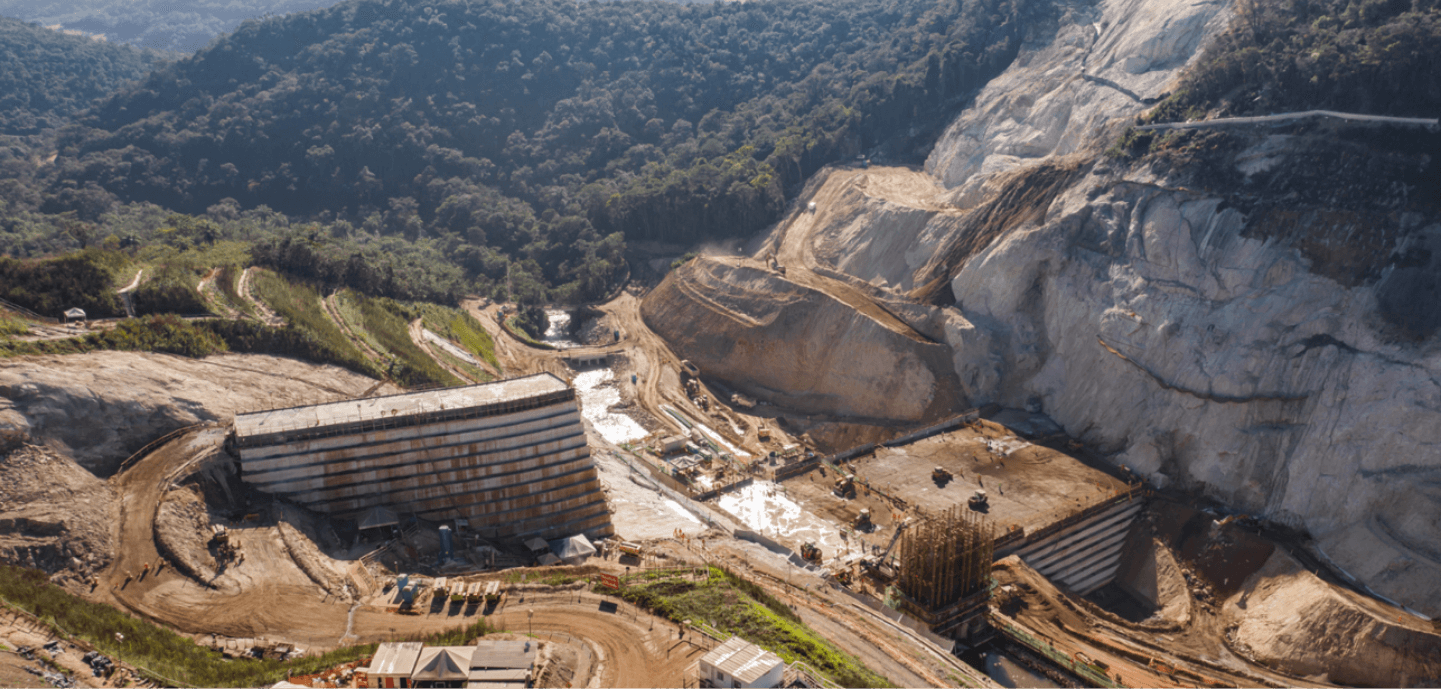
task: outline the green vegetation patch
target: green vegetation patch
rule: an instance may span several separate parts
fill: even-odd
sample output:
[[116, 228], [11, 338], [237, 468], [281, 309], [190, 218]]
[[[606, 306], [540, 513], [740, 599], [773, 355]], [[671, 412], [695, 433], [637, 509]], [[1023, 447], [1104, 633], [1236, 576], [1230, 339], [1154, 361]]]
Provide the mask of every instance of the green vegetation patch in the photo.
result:
[[408, 313], [403, 306], [387, 298], [362, 298], [359, 304], [365, 327], [380, 344], [382, 348], [394, 357], [389, 369], [389, 374], [403, 385], [410, 387], [428, 385], [452, 386], [462, 384], [459, 380], [418, 347], [410, 336], [409, 324], [405, 317]]
[[0, 356], [73, 354], [99, 350], [141, 351], [168, 353], [197, 358], [228, 350], [228, 345], [223, 336], [211, 328], [193, 323], [172, 314], [164, 314], [135, 319], [123, 319], [112, 328], [69, 339], [27, 341], [0, 341]]
[[628, 578], [619, 596], [673, 621], [691, 620], [694, 624], [705, 623], [722, 632], [734, 634], [775, 653], [788, 663], [802, 660], [833, 681], [848, 687], [880, 687], [893, 686], [887, 679], [864, 666], [857, 658], [843, 651], [804, 624], [788, 606], [768, 594], [757, 585], [723, 568], [711, 567], [708, 580], [700, 581], [654, 573]]
[[321, 359], [379, 379], [383, 373], [355, 347], [338, 326], [323, 310], [319, 295], [313, 288], [301, 283], [289, 282], [273, 272], [261, 270], [254, 274], [253, 285], [257, 296], [286, 320], [291, 328], [298, 329], [313, 342], [314, 349], [323, 352]]
[[60, 318], [68, 308], [81, 307], [91, 319], [125, 315], [115, 285], [117, 278], [130, 266], [130, 258], [119, 252], [93, 248], [57, 258], [41, 260], [20, 260], [0, 256], [0, 298], [44, 316]]
[[[102, 652], [143, 669], [164, 684], [217, 687], [265, 686], [283, 680], [289, 674], [297, 675], [310, 674], [372, 655], [376, 648], [375, 644], [344, 647], [324, 654], [283, 661], [248, 658], [229, 659], [174, 632], [106, 605], [85, 600], [49, 583], [41, 571], [0, 564], [0, 598], [11, 606], [27, 611], [58, 632], [86, 640]], [[464, 645], [494, 630], [483, 619], [472, 624], [418, 639], [432, 645]], [[123, 642], [116, 639], [116, 633], [123, 634]]]
[[495, 353], [495, 344], [493, 339], [480, 323], [465, 310], [428, 303], [418, 303], [413, 306], [413, 310], [419, 313], [427, 328], [460, 344], [462, 348], [478, 358], [486, 362], [499, 371], [500, 365]]

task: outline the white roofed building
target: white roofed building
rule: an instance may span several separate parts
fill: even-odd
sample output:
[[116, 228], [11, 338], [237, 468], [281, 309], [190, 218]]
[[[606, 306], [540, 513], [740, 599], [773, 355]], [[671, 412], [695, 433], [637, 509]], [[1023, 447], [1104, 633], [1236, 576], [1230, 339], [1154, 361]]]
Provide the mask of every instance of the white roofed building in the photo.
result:
[[780, 657], [738, 637], [732, 637], [702, 657], [698, 664], [698, 678], [700, 687], [734, 688], [747, 687], [776, 687], [781, 685], [786, 665]]
[[441, 646], [425, 647], [421, 642], [381, 643], [366, 672], [367, 676], [366, 686], [375, 689], [524, 689], [533, 683], [536, 659], [539, 651], [539, 642], [528, 640], [498, 640], [480, 639], [472, 646]]

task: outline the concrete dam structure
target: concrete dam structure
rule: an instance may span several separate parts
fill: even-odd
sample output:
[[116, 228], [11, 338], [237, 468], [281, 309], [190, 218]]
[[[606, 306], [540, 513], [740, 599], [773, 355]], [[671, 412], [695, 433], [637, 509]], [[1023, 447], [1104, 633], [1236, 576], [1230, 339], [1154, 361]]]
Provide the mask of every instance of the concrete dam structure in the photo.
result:
[[240, 458], [242, 480], [263, 491], [337, 518], [352, 518], [378, 505], [433, 521], [467, 518], [470, 530], [486, 537], [538, 536], [552, 538], [581, 533], [596, 539], [613, 534], [609, 510], [589, 450], [574, 389], [549, 373], [491, 383], [241, 414], [234, 421], [234, 445]]

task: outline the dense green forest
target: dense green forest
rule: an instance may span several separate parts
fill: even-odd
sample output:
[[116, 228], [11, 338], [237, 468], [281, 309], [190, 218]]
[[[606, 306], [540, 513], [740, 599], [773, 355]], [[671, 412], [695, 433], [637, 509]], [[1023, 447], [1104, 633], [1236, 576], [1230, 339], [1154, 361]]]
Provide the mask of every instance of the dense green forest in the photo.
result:
[[182, 3], [171, 0], [88, 0], [80, 4], [73, 0], [0, 0], [0, 15], [15, 17], [47, 26], [59, 24], [64, 28], [102, 35], [109, 41], [160, 50], [190, 53], [202, 48], [218, 36], [233, 30], [245, 20], [315, 9], [334, 4], [334, 0], [188, 0]]
[[[874, 152], [895, 160], [919, 160], [938, 130], [969, 96], [1015, 57], [1027, 18], [1050, 10], [1046, 0], [816, 0], [683, 5], [665, 2], [538, 2], [354, 0], [329, 9], [254, 22], [109, 99], [59, 136], [54, 164], [33, 169], [11, 152], [7, 223], [17, 245], [53, 250], [77, 244], [37, 230], [45, 221], [28, 213], [65, 214], [91, 241], [155, 242], [158, 224], [116, 222], [110, 215], [143, 216], [146, 202], [235, 230], [224, 238], [255, 241], [258, 263], [403, 299], [420, 296], [395, 283], [404, 271], [427, 268], [435, 292], [463, 284], [472, 292], [506, 294], [529, 301], [586, 299], [602, 295], [625, 275], [625, 241], [656, 240], [678, 243], [751, 234], [775, 220], [795, 187], [823, 164]], [[284, 214], [268, 232], [237, 229], [240, 215]]]
[[92, 100], [110, 95], [126, 82], [142, 79], [164, 58], [160, 53], [63, 34], [40, 26], [0, 16], [0, 134], [17, 135], [35, 133], [64, 124], [78, 111], [89, 106]]
[[1237, 116], [1317, 109], [1399, 116], [1436, 117], [1441, 114], [1441, 0], [1243, 0], [1237, 4], [1237, 18], [1230, 31], [1217, 38], [1195, 68], [1189, 70], [1178, 93], [1156, 116], [1165, 119], [1191, 109], [1219, 109], [1225, 115]]

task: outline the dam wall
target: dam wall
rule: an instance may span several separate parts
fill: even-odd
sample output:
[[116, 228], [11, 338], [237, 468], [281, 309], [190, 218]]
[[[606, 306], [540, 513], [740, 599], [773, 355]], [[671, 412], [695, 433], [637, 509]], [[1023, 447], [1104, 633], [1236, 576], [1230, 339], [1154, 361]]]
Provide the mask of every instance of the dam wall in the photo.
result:
[[549, 373], [493, 383], [236, 415], [234, 445], [240, 458], [242, 480], [260, 490], [337, 518], [352, 518], [378, 505], [435, 522], [465, 517], [470, 530], [486, 537], [537, 536], [550, 539], [582, 532], [595, 539], [613, 534], [609, 512], [590, 453], [574, 390]]

